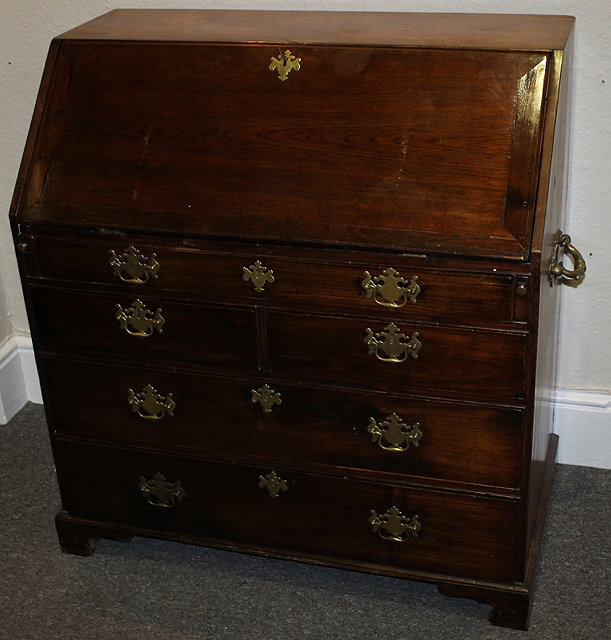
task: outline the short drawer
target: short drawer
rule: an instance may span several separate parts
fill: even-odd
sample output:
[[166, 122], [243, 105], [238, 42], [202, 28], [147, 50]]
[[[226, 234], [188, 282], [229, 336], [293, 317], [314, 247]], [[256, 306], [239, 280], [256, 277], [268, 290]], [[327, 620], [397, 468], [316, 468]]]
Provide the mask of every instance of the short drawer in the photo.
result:
[[[153, 448], [165, 451], [185, 451], [242, 460], [265, 458], [294, 466], [329, 469], [350, 475], [372, 471], [448, 482], [469, 483], [502, 488], [518, 488], [520, 480], [523, 414], [522, 410], [435, 401], [376, 393], [363, 393], [295, 385], [259, 377], [235, 379], [111, 365], [44, 358], [42, 371], [47, 387], [52, 426], [58, 434], [104, 442]], [[255, 400], [267, 383], [269, 403]]]
[[229, 300], [281, 305], [289, 303], [292, 307], [310, 311], [318, 309], [341, 307], [351, 312], [390, 313], [402, 318], [433, 318], [451, 322], [470, 323], [525, 321], [523, 308], [514, 304], [512, 275], [463, 272], [452, 267], [431, 269], [430, 260], [393, 255], [362, 257], [354, 253], [327, 250], [323, 251], [258, 246], [249, 250], [244, 245], [228, 246], [185, 240], [185, 246], [178, 243], [152, 244], [150, 238], [87, 241], [42, 236], [37, 238], [33, 257], [37, 266], [30, 269], [31, 273], [46, 279], [105, 284], [121, 284], [143, 296], [156, 296], [158, 290], [181, 291], [223, 301]]
[[232, 366], [242, 369], [256, 369], [255, 324], [254, 311], [242, 308], [204, 307], [151, 297], [83, 294], [50, 289], [32, 288], [31, 295], [39, 348], [54, 350], [73, 350], [81, 352], [102, 353], [109, 357], [124, 358], [143, 363], [157, 359], [184, 364], [208, 366]]
[[188, 535], [204, 544], [208, 542], [251, 550], [315, 559], [330, 559], [355, 566], [384, 567], [397, 571], [406, 570], [438, 571], [459, 576], [511, 581], [514, 577], [518, 501], [439, 492], [296, 473], [262, 464], [258, 466], [225, 465], [175, 457], [61, 442], [55, 442], [56, 464], [64, 509], [72, 516], [134, 527], [140, 532], [168, 536]]
[[391, 318], [353, 318], [337, 316], [319, 316], [271, 312], [269, 318], [270, 366], [275, 375], [325, 380], [336, 379], [367, 388], [398, 392], [423, 393], [447, 397], [505, 401], [521, 401], [525, 398], [526, 385], [527, 333], [515, 331], [464, 329], [395, 321]]

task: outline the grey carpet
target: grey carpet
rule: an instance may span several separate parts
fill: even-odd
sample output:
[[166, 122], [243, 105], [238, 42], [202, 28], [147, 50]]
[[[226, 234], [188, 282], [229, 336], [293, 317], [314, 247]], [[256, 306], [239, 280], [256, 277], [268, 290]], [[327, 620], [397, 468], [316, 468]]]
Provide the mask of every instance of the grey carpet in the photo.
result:
[[0, 426], [0, 639], [5, 640], [108, 640], [277, 640], [325, 639], [444, 640], [531, 638], [545, 639], [611, 639], [609, 550], [610, 530], [609, 485], [611, 472], [592, 468], [558, 466], [542, 553], [530, 632], [494, 628], [487, 623], [488, 606], [473, 601], [440, 596], [432, 585], [135, 537], [129, 544], [100, 540], [94, 557], [82, 558], [60, 553], [52, 521], [59, 505], [42, 406], [29, 404], [6, 426]]

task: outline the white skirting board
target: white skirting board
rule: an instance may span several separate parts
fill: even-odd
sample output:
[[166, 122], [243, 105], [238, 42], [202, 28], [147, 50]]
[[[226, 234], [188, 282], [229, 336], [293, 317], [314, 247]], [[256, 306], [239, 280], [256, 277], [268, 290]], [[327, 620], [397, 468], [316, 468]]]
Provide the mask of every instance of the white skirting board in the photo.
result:
[[[611, 393], [579, 390], [559, 389], [555, 397], [555, 432], [560, 436], [558, 459], [560, 463], [611, 469]], [[42, 399], [31, 340], [28, 336], [13, 336], [0, 347], [0, 424], [5, 424], [28, 402], [41, 403]]]
[[42, 403], [42, 398], [31, 339], [27, 336], [12, 336], [0, 346], [0, 425], [5, 424], [29, 401], [36, 403]]

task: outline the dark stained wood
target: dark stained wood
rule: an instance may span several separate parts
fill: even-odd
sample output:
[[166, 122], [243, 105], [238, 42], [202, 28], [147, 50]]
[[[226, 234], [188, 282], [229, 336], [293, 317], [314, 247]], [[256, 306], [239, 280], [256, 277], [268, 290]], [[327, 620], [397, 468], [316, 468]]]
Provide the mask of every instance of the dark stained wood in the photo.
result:
[[453, 582], [439, 582], [437, 586], [440, 593], [451, 596], [471, 598], [494, 605], [489, 617], [491, 623], [498, 626], [525, 630], [529, 628], [530, 609], [535, 578], [535, 565], [543, 532], [545, 517], [545, 506], [548, 500], [554, 473], [558, 442], [558, 435], [550, 434], [548, 441], [548, 451], [540, 489], [541, 493], [536, 505], [538, 505], [533, 524], [534, 531], [527, 558], [527, 571], [523, 585], [516, 585], [512, 591], [500, 589], [496, 586], [485, 586]]
[[[11, 207], [11, 221], [45, 402], [63, 506], [55, 522], [63, 551], [89, 556], [98, 537], [126, 540], [142, 535], [433, 582], [445, 593], [492, 603], [492, 623], [526, 629], [556, 451], [549, 397], [555, 387], [559, 285], [547, 283], [548, 261], [564, 211], [573, 18], [562, 16], [129, 10], [117, 10], [57, 38], [51, 47]], [[375, 276], [391, 267], [423, 287], [416, 301], [394, 310], [375, 303], [361, 286], [366, 271]], [[423, 343], [418, 359], [386, 364], [367, 352], [367, 328], [379, 333], [391, 322]], [[125, 283], [112, 274], [108, 253], [132, 246], [158, 257], [159, 277], [140, 285]], [[393, 414], [420, 425], [422, 439], [401, 454], [381, 450], [366, 427]], [[393, 505], [423, 524], [418, 536], [400, 544], [381, 540], [368, 523], [371, 508], [380, 514]], [[125, 334], [115, 318], [116, 304], [128, 307], [138, 298], [165, 317], [164, 331], [142, 339]], [[158, 472], [184, 485], [186, 500], [172, 509], [156, 509], [145, 503], [137, 482]], [[147, 383], [176, 400], [174, 415], [155, 422], [137, 416], [127, 403], [128, 389], [139, 392]], [[268, 69], [270, 58], [288, 47], [303, 61], [284, 83]], [[241, 276], [258, 259], [275, 274], [261, 293]], [[283, 401], [267, 415], [250, 397], [264, 383], [280, 393]], [[287, 491], [273, 499], [259, 485], [260, 477], [274, 470], [287, 482]]]
[[199, 307], [153, 297], [142, 296], [142, 301], [153, 314], [159, 308], [165, 321], [161, 333], [156, 330], [148, 337], [136, 337], [123, 330], [115, 317], [117, 303], [124, 309], [129, 309], [140, 296], [131, 291], [120, 297], [113, 295], [93, 295], [41, 288], [32, 290], [33, 311], [39, 319], [37, 341], [40, 349], [54, 351], [62, 349], [83, 352], [102, 353], [114, 360], [129, 358], [144, 367], [154, 359], [194, 366], [218, 366], [255, 370], [255, 321], [253, 310], [216, 307]]
[[546, 59], [543, 54], [469, 51], [455, 53], [449, 58], [444, 51], [301, 47], [298, 52], [305, 62], [285, 84], [267, 69], [275, 47], [219, 47], [106, 44], [102, 61], [96, 47], [79, 41], [64, 43], [58, 55], [54, 95], [32, 168], [34, 180], [21, 216], [24, 221], [70, 223], [180, 232], [195, 230], [203, 235], [315, 242], [447, 254], [524, 258], [528, 251], [534, 201], [534, 187]]
[[[432, 484], [449, 482], [480, 485], [481, 492], [504, 491], [513, 496], [521, 475], [521, 448], [523, 410], [426, 400], [419, 398], [311, 387], [278, 381], [263, 376], [244, 379], [198, 375], [104, 364], [44, 358], [43, 366], [54, 430], [59, 435], [136, 447], [153, 447], [163, 450], [242, 460], [276, 460], [282, 464], [304, 469], [316, 467], [328, 473], [353, 476], [377, 473], [392, 474], [395, 483], [407, 477]], [[386, 420], [392, 413], [398, 414], [406, 424], [419, 423], [423, 438], [404, 452], [387, 452], [375, 443], [367, 429], [372, 418], [378, 422]], [[176, 407], [173, 416], [153, 423], [133, 413], [127, 402], [128, 388], [137, 392], [150, 383], [162, 396], [172, 392]], [[264, 382], [281, 394], [282, 404], [266, 415], [252, 400], [251, 390], [261, 387]]]
[[527, 630], [530, 616], [530, 596], [527, 589], [523, 588], [509, 592], [497, 588], [453, 583], [441, 582], [437, 584], [439, 593], [451, 596], [469, 598], [494, 605], [489, 616], [490, 622], [497, 626], [522, 630]]
[[[447, 571], [466, 577], [511, 580], [514, 561], [515, 501], [433, 492], [418, 488], [398, 489], [382, 483], [369, 483], [298, 473], [277, 467], [226, 465], [159, 454], [137, 453], [129, 450], [78, 445], [57, 439], [55, 449], [63, 508], [77, 518], [99, 518], [127, 528], [133, 526], [168, 532], [190, 532], [205, 538], [234, 541], [241, 544], [331, 556], [355, 562], [360, 560], [422, 570]], [[409, 518], [418, 515], [423, 528], [417, 537], [402, 543], [384, 541], [373, 531], [368, 521], [372, 509], [381, 515], [394, 504]], [[172, 484], [179, 480], [187, 495], [181, 503], [169, 509], [151, 507], [138, 490], [139, 476], [149, 479], [159, 472]], [[275, 498], [259, 486], [259, 478], [273, 470], [287, 482], [287, 489]]]
[[79, 522], [72, 518], [64, 511], [60, 511], [55, 518], [56, 529], [62, 551], [73, 555], [90, 556], [95, 552], [96, 541], [100, 538], [104, 538], [118, 541], [129, 542], [134, 534], [128, 529], [113, 527], [99, 523]]
[[[214, 243], [197, 243], [193, 246], [152, 244], [150, 238], [142, 237], [88, 241], [66, 237], [45, 236], [36, 238], [36, 263], [28, 267], [28, 274], [55, 281], [123, 285], [109, 265], [110, 250], [120, 254], [132, 245], [148, 257], [154, 253], [160, 266], [157, 276], [144, 284], [130, 287], [137, 295], [158, 295], [158, 290], [188, 292], [206, 301], [264, 304], [269, 307], [289, 305], [293, 309], [347, 311], [419, 319], [425, 318], [444, 319], [450, 307], [455, 321], [471, 324], [509, 323], [512, 319], [524, 321], [524, 313], [512, 318], [512, 300], [514, 287], [511, 276], [481, 272], [448, 274], [446, 265], [433, 269], [429, 260], [393, 254], [386, 256], [377, 255], [368, 261], [365, 256], [355, 256], [347, 263], [345, 252], [338, 251], [310, 252], [301, 257], [288, 257], [272, 245], [264, 246], [258, 244], [254, 253], [251, 246], [231, 245], [222, 250]], [[372, 276], [378, 276], [389, 267], [399, 271], [408, 281], [416, 275], [421, 289], [415, 303], [407, 302], [401, 308], [393, 309], [382, 306], [367, 296], [362, 284], [367, 270]], [[274, 272], [275, 283], [265, 285], [263, 292], [255, 292], [252, 282], [243, 280], [243, 267], [250, 267], [257, 259]]]
[[562, 49], [569, 35], [575, 19], [571, 16], [553, 15], [482, 14], [436, 13], [433, 19], [429, 13], [270, 11], [248, 11], [164, 10], [135, 10], [112, 11], [63, 34], [60, 39], [168, 41], [202, 41], [242, 43], [247, 42], [297, 42], [322, 44], [369, 45], [392, 45], [410, 47], [528, 50], [545, 50]]
[[[549, 468], [555, 461], [553, 429], [554, 410], [550, 395], [555, 388], [557, 375], [560, 310], [560, 288], [563, 282], [556, 282], [551, 286], [548, 279], [550, 257], [560, 230], [565, 230], [567, 182], [568, 178], [568, 116], [572, 90], [572, 60], [573, 40], [572, 36], [567, 44], [567, 52], [554, 56], [554, 66], [551, 113], [555, 113], [553, 141], [553, 154], [546, 154], [548, 159], [546, 170], [550, 172], [549, 177], [541, 186], [541, 196], [549, 214], [538, 216], [538, 224], [535, 233], [542, 236], [541, 253], [535, 256], [534, 267], [539, 273], [538, 309], [532, 311], [539, 323], [537, 337], [536, 368], [531, 374], [535, 377], [534, 388], [542, 391], [536, 395], [532, 408], [533, 414], [532, 439], [524, 460], [529, 459], [531, 467], [528, 476], [528, 490], [529, 494], [526, 539], [527, 548], [536, 550], [541, 534], [542, 509], [546, 502], [546, 484], [552, 481], [546, 478], [551, 474]], [[534, 558], [530, 555], [530, 566], [525, 569], [533, 571]], [[551, 133], [545, 143], [552, 144]], [[544, 193], [544, 186], [547, 181], [548, 189]]]
[[[515, 402], [524, 398], [526, 390], [523, 374], [526, 357], [526, 335], [520, 332], [482, 331], [417, 324], [397, 320], [390, 315], [383, 319], [313, 316], [302, 314], [269, 312], [271, 370], [278, 376], [294, 376], [319, 380], [337, 379], [340, 374], [344, 381], [361, 387], [399, 392], [416, 392], [438, 396]], [[368, 327], [375, 334], [381, 332], [394, 320], [399, 330], [409, 340], [416, 332], [422, 345], [416, 360], [409, 357], [403, 362], [383, 362], [370, 352], [366, 342]], [[384, 351], [378, 351], [382, 357], [386, 357]]]

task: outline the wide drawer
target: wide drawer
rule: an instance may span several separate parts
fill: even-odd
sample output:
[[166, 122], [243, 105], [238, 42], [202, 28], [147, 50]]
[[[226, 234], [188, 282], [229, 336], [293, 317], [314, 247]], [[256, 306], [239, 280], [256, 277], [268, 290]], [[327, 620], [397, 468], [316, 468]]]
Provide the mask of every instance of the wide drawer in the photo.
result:
[[140, 532], [173, 536], [188, 535], [200, 540], [251, 550], [259, 550], [315, 559], [334, 559], [341, 562], [403, 569], [434, 571], [478, 579], [513, 580], [516, 548], [517, 501], [421, 490], [296, 473], [264, 465], [257, 467], [205, 463], [196, 460], [60, 442], [55, 442], [55, 457], [64, 509], [72, 516], [134, 527]]
[[[43, 358], [41, 375], [45, 378], [52, 428], [61, 435], [169, 451], [189, 451], [203, 455], [245, 460], [266, 458], [286, 465], [323, 470], [350, 475], [378, 472], [428, 479], [428, 483], [455, 482], [516, 489], [519, 485], [522, 444], [522, 410], [433, 401], [378, 393], [361, 393], [274, 382], [262, 376], [236, 379], [103, 364]], [[281, 403], [252, 402], [256, 391], [261, 392], [269, 381], [270, 395]]]
[[[273, 305], [289, 304], [294, 308], [311, 311], [321, 308], [342, 308], [348, 311], [374, 313], [393, 313], [399, 317], [434, 318], [445, 322], [482, 323], [525, 321], [524, 311], [518, 300], [514, 300], [512, 276], [487, 273], [462, 272], [453, 267], [430, 269], [430, 260], [423, 258], [406, 258], [395, 254], [360, 257], [353, 252], [321, 251], [258, 246], [255, 250], [237, 245], [233, 247], [187, 240], [161, 243], [142, 237], [129, 240], [101, 238], [96, 241], [38, 236], [28, 264], [28, 274], [46, 279], [105, 284], [126, 284], [137, 296], [158, 295], [157, 290], [180, 291], [214, 300]], [[291, 252], [301, 257], [290, 257]]]
[[513, 401], [524, 400], [526, 387], [527, 334], [522, 332], [451, 328], [400, 321], [395, 325], [392, 318], [353, 318], [337, 316], [317, 316], [291, 313], [269, 312], [268, 329], [271, 369], [275, 375], [323, 380], [337, 379], [367, 388], [401, 392], [425, 393], [447, 397]]
[[175, 301], [143, 296], [141, 300], [132, 294], [118, 295], [81, 294], [57, 290], [31, 287], [31, 296], [39, 346], [43, 349], [65, 349], [83, 352], [102, 352], [110, 357], [125, 358], [138, 362], [161, 359], [170, 362], [195, 365], [233, 367], [252, 370], [256, 368], [255, 314], [252, 309], [189, 305]]

